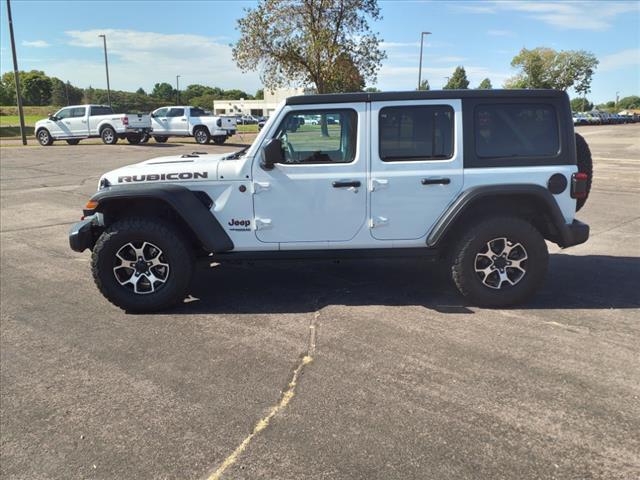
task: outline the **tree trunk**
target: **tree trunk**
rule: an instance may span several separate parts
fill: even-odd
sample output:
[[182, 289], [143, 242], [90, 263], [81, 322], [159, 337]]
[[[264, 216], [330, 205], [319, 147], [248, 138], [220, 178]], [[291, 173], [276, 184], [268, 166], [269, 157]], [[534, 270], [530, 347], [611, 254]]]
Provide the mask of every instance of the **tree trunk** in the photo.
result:
[[328, 127], [326, 115], [322, 114], [321, 117], [320, 121], [321, 131], [323, 137], [329, 137]]

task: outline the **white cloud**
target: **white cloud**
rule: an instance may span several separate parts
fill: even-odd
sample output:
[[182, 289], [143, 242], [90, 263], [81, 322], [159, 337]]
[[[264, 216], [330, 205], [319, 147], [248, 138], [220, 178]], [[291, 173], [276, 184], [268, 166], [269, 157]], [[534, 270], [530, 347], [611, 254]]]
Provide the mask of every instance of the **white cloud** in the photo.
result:
[[119, 29], [74, 30], [64, 32], [68, 37], [68, 44], [75, 47], [96, 49], [95, 61], [64, 60], [50, 63], [47, 67], [47, 73], [66, 79], [80, 86], [101, 86], [104, 82], [104, 66], [102, 59], [103, 40], [98, 35], [106, 35], [112, 88], [120, 90], [134, 90], [141, 86], [147, 89], [152, 88], [154, 83], [163, 81], [174, 84], [176, 75], [181, 75], [180, 82], [184, 86], [194, 83], [216, 86], [227, 89], [234, 88], [242, 89], [251, 93], [262, 86], [258, 74], [253, 72], [243, 74], [232, 60], [231, 47], [221, 41], [221, 37], [209, 37], [200, 35], [180, 34], [167, 34]]
[[640, 12], [640, 3], [635, 1], [625, 2], [608, 1], [604, 2], [590, 1], [565, 1], [561, 2], [547, 1], [540, 1], [510, 0], [508, 1], [494, 1], [489, 4], [475, 5], [452, 5], [455, 11], [480, 14], [491, 14], [507, 12], [520, 12], [531, 18], [541, 21], [549, 25], [565, 29], [600, 30], [605, 30], [611, 27], [613, 21], [618, 15], [629, 12]]
[[46, 48], [51, 46], [52, 45], [43, 40], [28, 41], [24, 40], [23, 42], [22, 40], [22, 46], [28, 47], [41, 48]]
[[420, 42], [389, 42], [383, 41], [380, 45], [382, 49], [395, 48], [405, 48], [410, 47], [414, 48], [420, 46]]
[[637, 66], [640, 65], [640, 48], [631, 48], [602, 57], [597, 71], [608, 71]]
[[430, 61], [432, 61], [440, 63], [459, 63], [463, 62], [467, 60], [465, 57], [455, 56], [445, 56], [441, 57], [437, 57]]

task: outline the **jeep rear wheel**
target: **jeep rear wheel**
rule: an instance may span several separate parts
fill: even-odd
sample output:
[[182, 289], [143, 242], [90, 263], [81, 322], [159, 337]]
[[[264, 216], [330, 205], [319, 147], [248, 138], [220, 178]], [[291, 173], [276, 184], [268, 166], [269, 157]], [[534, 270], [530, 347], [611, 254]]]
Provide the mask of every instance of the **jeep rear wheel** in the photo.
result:
[[185, 298], [190, 282], [193, 269], [194, 257], [193, 251], [178, 231], [170, 224], [162, 221], [139, 218], [130, 218], [121, 220], [111, 225], [99, 238], [93, 251], [92, 260], [92, 270], [95, 283], [104, 296], [113, 304], [127, 311], [134, 312], [146, 312], [162, 310], [179, 302]]
[[576, 144], [576, 152], [578, 171], [588, 175], [586, 190], [586, 197], [577, 199], [576, 206], [576, 211], [579, 211], [585, 205], [591, 189], [593, 173], [593, 165], [592, 156], [588, 145], [583, 136], [577, 133], [575, 134]]
[[460, 292], [473, 303], [484, 306], [504, 307], [524, 302], [537, 290], [543, 281], [546, 273], [548, 261], [548, 251], [543, 237], [535, 227], [526, 221], [516, 217], [505, 216], [484, 219], [472, 225], [463, 235], [453, 252], [452, 277]]

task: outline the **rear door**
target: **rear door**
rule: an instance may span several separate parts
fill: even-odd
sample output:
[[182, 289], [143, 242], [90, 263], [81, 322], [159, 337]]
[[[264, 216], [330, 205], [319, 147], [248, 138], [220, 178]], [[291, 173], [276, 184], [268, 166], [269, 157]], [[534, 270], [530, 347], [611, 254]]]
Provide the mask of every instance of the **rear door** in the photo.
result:
[[408, 101], [373, 102], [371, 113], [372, 124], [371, 177], [369, 186], [371, 207], [370, 227], [372, 236], [380, 240], [409, 240], [418, 239], [426, 235], [438, 218], [461, 190], [463, 183], [462, 127], [461, 100], [416, 100]]
[[189, 134], [189, 123], [186, 114], [188, 109], [183, 108], [171, 107], [167, 115], [169, 128], [169, 132], [174, 135], [178, 135], [185, 136]]

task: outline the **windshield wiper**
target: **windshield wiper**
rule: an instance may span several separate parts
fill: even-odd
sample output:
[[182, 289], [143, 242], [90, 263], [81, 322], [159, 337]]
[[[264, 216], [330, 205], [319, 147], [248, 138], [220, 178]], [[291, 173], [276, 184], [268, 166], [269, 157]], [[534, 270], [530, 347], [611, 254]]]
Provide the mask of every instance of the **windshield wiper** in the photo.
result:
[[224, 156], [224, 160], [235, 159], [237, 159], [244, 155], [251, 145], [249, 145], [236, 152], [233, 153], [225, 157]]

